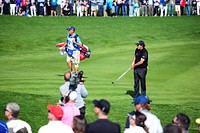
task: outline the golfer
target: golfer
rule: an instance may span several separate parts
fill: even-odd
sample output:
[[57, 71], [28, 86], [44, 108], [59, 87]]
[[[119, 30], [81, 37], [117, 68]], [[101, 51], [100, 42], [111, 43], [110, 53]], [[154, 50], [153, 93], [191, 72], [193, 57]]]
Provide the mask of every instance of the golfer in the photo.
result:
[[[68, 66], [72, 72], [76, 71], [74, 72], [78, 73], [79, 66], [80, 60], [80, 51], [82, 47], [82, 43], [79, 36], [75, 33], [75, 27], [71, 26], [68, 29], [67, 27], [68, 33], [66, 40], [66, 43], [64, 47], [67, 48], [67, 61], [66, 59]], [[75, 65], [73, 66], [72, 67], [72, 62]]]
[[135, 97], [139, 96], [140, 95], [139, 90], [139, 84], [141, 84], [141, 93], [142, 95], [146, 95], [146, 78], [148, 63], [148, 52], [145, 48], [145, 44], [144, 41], [140, 40], [140, 41], [136, 43], [137, 47], [135, 51], [134, 58], [133, 56], [133, 61], [130, 67], [130, 69], [134, 69], [134, 85]]

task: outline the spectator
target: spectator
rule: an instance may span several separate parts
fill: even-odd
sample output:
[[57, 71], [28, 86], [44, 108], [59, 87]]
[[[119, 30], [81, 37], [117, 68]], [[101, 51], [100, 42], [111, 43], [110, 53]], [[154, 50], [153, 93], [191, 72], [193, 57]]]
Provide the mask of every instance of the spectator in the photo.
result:
[[107, 16], [111, 16], [111, 13], [110, 13], [112, 9], [112, 6], [113, 0], [106, 0], [105, 8], [107, 15]]
[[88, 14], [87, 9], [88, 11], [88, 0], [81, 0], [81, 7], [82, 15], [87, 16]]
[[44, 9], [46, 9], [46, 12], [43, 13], [46, 14], [48, 16], [52, 15], [51, 14], [51, 5], [50, 0], [47, 0], [45, 3]]
[[117, 10], [116, 8], [117, 11], [116, 16], [120, 15], [120, 14], [122, 11], [122, 0], [117, 0]]
[[[84, 117], [85, 115], [85, 110], [86, 108], [83, 98], [86, 98], [88, 95], [88, 91], [86, 89], [84, 85], [84, 82], [81, 81], [77, 86], [77, 88], [75, 90], [77, 94], [77, 98], [75, 100], [75, 105], [78, 109], [79, 108], [81, 116]], [[70, 90], [69, 86], [70, 88], [70, 82], [71, 74], [70, 72], [66, 72], [64, 75], [64, 78], [65, 82], [60, 88], [60, 93], [62, 97], [66, 96], [67, 92], [68, 94]]]
[[148, 3], [147, 2], [149, 1], [145, 0], [140, 0], [142, 11], [142, 16], [148, 16], [147, 13], [147, 5]]
[[129, 0], [129, 17], [133, 17], [133, 13], [134, 5], [133, 7], [134, 4], [134, 0]]
[[110, 104], [107, 100], [103, 99], [99, 100], [100, 101], [96, 100], [93, 100], [93, 101], [95, 108], [95, 113], [98, 117], [99, 118], [95, 121], [91, 123], [86, 126], [86, 133], [120, 133], [120, 125], [116, 123], [114, 123], [109, 120], [108, 119], [108, 114], [110, 110]]
[[82, 0], [76, 0], [76, 8], [77, 12], [75, 13], [77, 13], [77, 17], [80, 16], [81, 18], [82, 14], [81, 7], [81, 2], [80, 1]]
[[36, 1], [34, 0], [30, 0], [31, 4], [30, 2], [30, 8], [31, 16], [36, 16]]
[[[70, 14], [68, 15], [72, 16], [73, 15], [74, 5], [74, 0], [68, 0], [68, 3], [70, 6]], [[67, 1], [67, 0], [66, 0], [66, 1]]]
[[0, 133], [8, 133], [8, 128], [6, 123], [0, 120]]
[[63, 115], [63, 111], [60, 106], [54, 105], [56, 106], [52, 105], [49, 104], [47, 107], [48, 111], [48, 120], [49, 120], [48, 124], [43, 126], [39, 129], [38, 133], [73, 133], [73, 132], [72, 128], [66, 125], [61, 122], [61, 119]]
[[73, 121], [73, 125], [72, 126], [74, 133], [85, 133], [86, 123], [85, 117], [84, 119], [82, 116], [74, 116]]
[[64, 6], [62, 10], [63, 10], [64, 17], [65, 16], [69, 16], [71, 6], [70, 8], [70, 4], [69, 6], [68, 1], [66, 1]]
[[169, 4], [167, 5], [169, 5], [168, 10], [168, 15], [169, 17], [171, 13], [171, 16], [174, 16], [174, 12], [175, 0], [169, 0]]
[[137, 111], [133, 114], [135, 115], [129, 116], [130, 126], [129, 128], [125, 129], [124, 133], [148, 133], [148, 130], [144, 122], [145, 122], [146, 118], [146, 116], [138, 111]]
[[3, 9], [4, 5], [3, 0], [0, 0], [0, 15], [4, 14], [3, 13]]
[[3, 13], [3, 14], [7, 15], [10, 14], [10, 9], [9, 11], [10, 7], [10, 0], [4, 0]]
[[13, 133], [16, 132], [22, 128], [26, 128], [25, 131], [26, 129], [28, 133], [32, 133], [31, 127], [28, 123], [24, 121], [19, 119], [18, 116], [20, 112], [20, 108], [18, 104], [13, 102], [7, 104], [5, 110], [4, 108], [6, 118], [8, 119], [7, 125], [9, 130], [9, 133]]
[[44, 0], [38, 0], [38, 14], [39, 16], [43, 16], [44, 14]]
[[104, 0], [98, 0], [98, 15], [100, 16], [104, 16]]
[[197, 15], [197, 1], [196, 0], [192, 0], [192, 15]]
[[158, 12], [160, 1], [161, 0], [154, 0], [154, 16], [158, 16]]
[[[147, 96], [143, 95], [140, 95], [131, 103], [135, 105], [135, 110], [129, 113], [129, 115], [134, 115], [135, 111], [139, 111], [144, 114], [147, 118], [145, 122], [145, 126], [146, 125], [148, 129], [148, 133], [162, 133], [163, 131], [160, 121], [157, 117], [157, 116], [152, 113], [149, 111], [150, 109], [149, 105], [151, 101]], [[129, 119], [127, 118], [125, 126], [125, 128], [129, 128]]]
[[15, 10], [16, 4], [16, 0], [10, 0], [10, 15], [15, 15]]
[[74, 102], [77, 97], [77, 93], [74, 91], [72, 91], [68, 93], [65, 98], [65, 103], [66, 103], [65, 105], [61, 107], [63, 111], [63, 116], [61, 120], [64, 124], [69, 126], [72, 127], [73, 121], [73, 117], [79, 115], [80, 115], [80, 113], [79, 109], [75, 106]]
[[167, 124], [164, 128], [163, 130], [165, 131], [162, 133], [182, 133], [180, 128], [177, 126], [173, 124]]
[[177, 16], [181, 16], [180, 7], [180, 0], [175, 0], [175, 9]]
[[134, 16], [135, 16], [139, 17], [140, 15], [140, 8], [138, 0], [134, 0]]
[[97, 15], [98, 1], [96, 0], [91, 0], [91, 16], [97, 16]]
[[192, 1], [190, 0], [186, 0], [186, 6], [185, 4], [186, 8], [186, 15], [189, 16], [190, 16], [190, 8]]
[[200, 15], [200, 0], [196, 0], [197, 2], [197, 15]]
[[148, 14], [149, 16], [153, 16], [153, 11], [154, 7], [153, 9], [153, 2], [155, 1], [151, 0], [148, 0]]
[[174, 118], [172, 122], [174, 124], [180, 127], [182, 132], [183, 133], [188, 133], [188, 130], [190, 125], [190, 121], [189, 117], [185, 114], [181, 113], [178, 113]]
[[62, 14], [61, 10], [61, 6], [62, 0], [57, 0], [57, 9], [56, 7], [57, 16], [61, 16], [61, 12]]
[[167, 13], [167, 9], [166, 6], [167, 8], [166, 4], [166, 0], [160, 0], [160, 17], [163, 17], [165, 12], [165, 17]]
[[51, 0], [51, 16], [57, 16], [56, 10], [57, 8], [57, 0]]
[[122, 0], [122, 16], [127, 16], [127, 12], [128, 0]]
[[185, 14], [184, 13], [184, 9], [186, 4], [186, 0], [180, 0], [180, 3], [181, 15]]
[[27, 10], [26, 11], [27, 7], [27, 0], [21, 0], [21, 6], [22, 12], [26, 12]]

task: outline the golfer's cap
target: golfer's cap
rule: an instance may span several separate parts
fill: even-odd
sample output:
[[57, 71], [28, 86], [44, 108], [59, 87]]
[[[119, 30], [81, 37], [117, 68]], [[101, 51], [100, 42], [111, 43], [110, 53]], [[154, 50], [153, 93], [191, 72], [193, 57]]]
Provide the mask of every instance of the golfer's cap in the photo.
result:
[[101, 109], [101, 111], [107, 114], [109, 113], [110, 107], [110, 103], [106, 100], [104, 99], [100, 99], [102, 100], [93, 100], [94, 106]]
[[75, 31], [75, 27], [73, 26], [69, 26], [71, 27], [67, 28], [68, 31], [72, 30]]
[[137, 47], [139, 45], [145, 46], [145, 45], [144, 41], [141, 40], [136, 43]]
[[147, 97], [149, 96], [143, 95], [138, 95], [140, 96], [136, 97], [132, 103], [132, 104], [136, 104], [134, 105], [139, 104], [150, 104], [150, 102], [153, 102]]
[[57, 105], [52, 105], [48, 104], [47, 108], [50, 112], [52, 114], [58, 119], [60, 120], [63, 116], [63, 111], [61, 107]]

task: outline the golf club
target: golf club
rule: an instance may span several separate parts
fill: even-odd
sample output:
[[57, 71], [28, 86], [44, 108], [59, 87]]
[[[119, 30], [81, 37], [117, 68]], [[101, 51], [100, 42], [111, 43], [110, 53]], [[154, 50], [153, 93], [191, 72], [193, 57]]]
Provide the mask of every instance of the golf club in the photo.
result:
[[113, 84], [122, 78], [130, 69], [129, 67], [115, 82], [113, 80], [112, 84]]

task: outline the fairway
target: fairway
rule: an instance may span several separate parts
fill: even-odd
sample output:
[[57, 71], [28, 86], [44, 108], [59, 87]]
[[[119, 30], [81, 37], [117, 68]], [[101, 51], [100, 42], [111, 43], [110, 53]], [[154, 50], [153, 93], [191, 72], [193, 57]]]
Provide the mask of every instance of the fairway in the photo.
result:
[[133, 89], [133, 72], [129, 71], [127, 74], [114, 84], [111, 83], [116, 79], [130, 67], [135, 48], [135, 43], [140, 40], [144, 40], [147, 49], [149, 53], [149, 67], [147, 77], [147, 94], [153, 102], [151, 104], [152, 112], [158, 116], [163, 126], [171, 122], [174, 116], [180, 112], [187, 114], [191, 120], [190, 133], [196, 133], [197, 129], [196, 118], [200, 117], [200, 62], [198, 58], [200, 55], [200, 16], [164, 17], [106, 17], [34, 17], [0, 16], [0, 110], [0, 119], [6, 121], [3, 110], [8, 102], [15, 102], [19, 103], [21, 110], [19, 117], [29, 123], [32, 127], [33, 133], [37, 133], [39, 128], [47, 123], [47, 104], [56, 104], [60, 97], [59, 88], [64, 82], [62, 74], [69, 70], [65, 61], [67, 55], [61, 56], [58, 49], [55, 44], [65, 41], [67, 32], [66, 28], [72, 25], [76, 28], [76, 32], [80, 37], [83, 43], [90, 47], [92, 52], [91, 57], [82, 61], [80, 65], [80, 70], [83, 70], [86, 77], [85, 85], [89, 93], [88, 97], [85, 100], [87, 108], [86, 111], [86, 118], [88, 122], [94, 121], [96, 117], [94, 113], [94, 106], [91, 100], [104, 98], [111, 102], [111, 111], [108, 119], [120, 123], [122, 133], [128, 112], [132, 111], [135, 107], [131, 103], [133, 99], [129, 94]]

